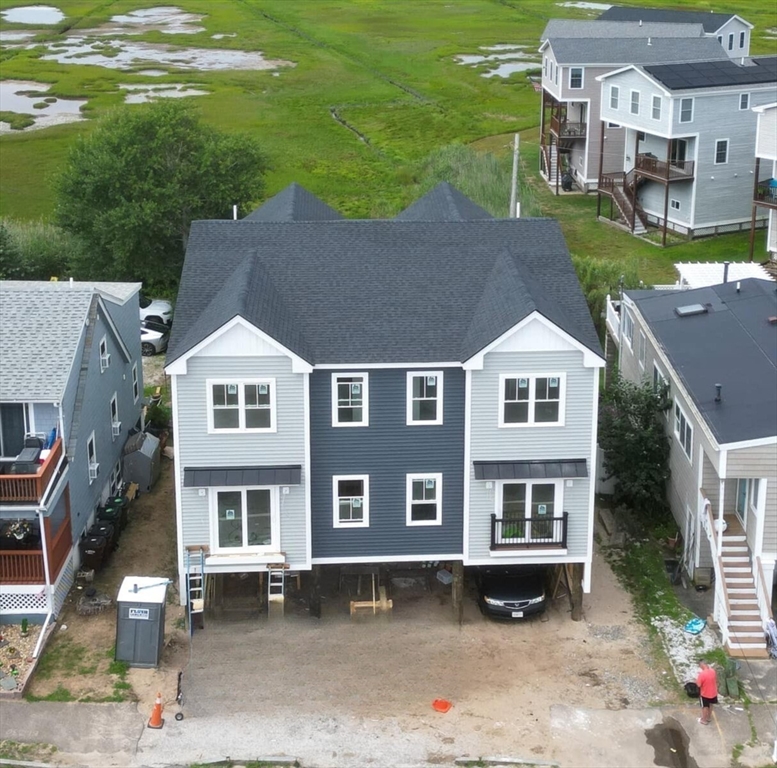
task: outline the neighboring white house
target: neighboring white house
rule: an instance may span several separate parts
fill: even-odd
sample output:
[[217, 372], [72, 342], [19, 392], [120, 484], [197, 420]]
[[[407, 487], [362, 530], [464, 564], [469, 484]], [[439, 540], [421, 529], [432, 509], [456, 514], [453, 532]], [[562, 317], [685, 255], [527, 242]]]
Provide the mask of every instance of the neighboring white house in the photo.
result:
[[[756, 220], [764, 211], [768, 212], [767, 250], [772, 260], [777, 259], [777, 103], [769, 103], [752, 109], [757, 115], [756, 143], [755, 148], [756, 161], [754, 174], [756, 181], [754, 193], [750, 251], [750, 258], [753, 259], [753, 246]], [[760, 168], [762, 159], [764, 168]], [[768, 177], [762, 178], [767, 173]]]
[[626, 380], [668, 384], [672, 407], [666, 415], [666, 428], [671, 440], [668, 499], [684, 541], [684, 560], [691, 576], [714, 575], [715, 602], [714, 613], [729, 655], [765, 656], [764, 627], [770, 617], [777, 552], [777, 295], [773, 281], [745, 279], [687, 291], [627, 291], [620, 308], [608, 301], [606, 330], [619, 348], [619, 370]]

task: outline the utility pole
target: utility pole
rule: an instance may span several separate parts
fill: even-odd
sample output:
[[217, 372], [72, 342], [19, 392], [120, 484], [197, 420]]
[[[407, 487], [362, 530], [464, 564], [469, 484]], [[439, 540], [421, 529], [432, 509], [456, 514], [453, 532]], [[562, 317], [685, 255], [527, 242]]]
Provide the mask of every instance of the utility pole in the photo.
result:
[[514, 137], [512, 175], [511, 192], [509, 217], [520, 218], [520, 203], [517, 198], [518, 197], [517, 190], [519, 151], [519, 135], [516, 133]]

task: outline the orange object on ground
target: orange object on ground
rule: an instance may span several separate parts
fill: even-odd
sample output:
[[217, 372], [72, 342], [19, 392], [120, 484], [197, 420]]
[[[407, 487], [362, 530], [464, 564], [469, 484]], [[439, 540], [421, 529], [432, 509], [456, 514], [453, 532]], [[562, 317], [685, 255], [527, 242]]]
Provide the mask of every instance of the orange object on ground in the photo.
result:
[[156, 729], [161, 729], [164, 724], [164, 720], [162, 717], [162, 704], [161, 693], [158, 692], [148, 725], [149, 728]]
[[432, 707], [437, 711], [443, 713], [447, 713], [451, 709], [452, 705], [450, 701], [443, 699], [435, 699], [432, 703]]

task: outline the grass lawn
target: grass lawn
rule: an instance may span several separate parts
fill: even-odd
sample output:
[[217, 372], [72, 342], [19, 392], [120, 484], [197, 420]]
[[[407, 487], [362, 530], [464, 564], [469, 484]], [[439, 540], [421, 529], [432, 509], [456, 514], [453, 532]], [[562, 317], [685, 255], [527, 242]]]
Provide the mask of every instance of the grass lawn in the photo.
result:
[[[413, 199], [414, 165], [435, 148], [457, 142], [504, 150], [510, 132], [521, 131], [525, 174], [532, 175], [537, 166], [539, 97], [522, 72], [505, 79], [481, 77], [482, 71], [457, 64], [455, 55], [484, 53], [481, 47], [508, 43], [526, 45], [533, 52], [548, 15], [593, 18], [584, 10], [553, 5], [540, 0], [273, 0], [181, 0], [175, 4], [188, 12], [203, 13], [203, 33], [170, 36], [154, 29], [132, 37], [133, 41], [264, 52], [265, 58], [292, 61], [295, 65], [274, 71], [178, 71], [158, 78], [117, 70], [94, 66], [43, 61], [44, 47], [3, 49], [0, 56], [3, 78], [52, 83], [47, 96], [89, 98], [84, 112], [90, 119], [123, 102], [119, 84], [195, 83], [210, 94], [194, 99], [207, 121], [223, 129], [247, 131], [260, 137], [273, 163], [267, 179], [269, 195], [295, 180], [349, 217], [390, 216]], [[556, 198], [539, 186], [536, 193], [544, 214], [560, 218], [572, 252], [620, 260], [629, 255], [644, 263], [644, 280], [659, 283], [673, 279], [671, 262], [689, 259], [740, 258], [747, 253], [747, 235], [736, 235], [662, 250], [594, 221], [596, 196]], [[91, 129], [88, 121], [28, 133], [14, 132], [0, 136], [0, 216], [26, 219], [51, 216], [54, 203], [51, 184], [73, 141]], [[72, 34], [92, 29], [116, 16], [153, 3], [136, 0], [64, 0], [55, 4], [67, 15], [65, 21], [35, 38], [34, 43], [61, 42], [64, 31]], [[775, 45], [759, 35], [776, 23], [769, 0], [743, 0], [736, 10], [756, 25], [753, 52], [769, 52]], [[17, 0], [0, 0], [0, 8], [15, 7]], [[0, 20], [0, 29], [25, 29]], [[671, 0], [651, 0], [652, 5], [675, 5]], [[213, 34], [236, 34], [215, 41]]]

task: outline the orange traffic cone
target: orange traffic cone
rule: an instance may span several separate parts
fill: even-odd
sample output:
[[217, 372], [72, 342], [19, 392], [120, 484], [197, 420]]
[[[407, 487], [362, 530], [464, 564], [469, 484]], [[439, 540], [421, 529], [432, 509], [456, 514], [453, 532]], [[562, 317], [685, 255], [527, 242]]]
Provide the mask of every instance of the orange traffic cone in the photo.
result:
[[164, 720], [162, 717], [162, 710], [163, 712], [161, 694], [158, 692], [148, 725], [149, 728], [156, 729], [161, 729], [164, 724]]

